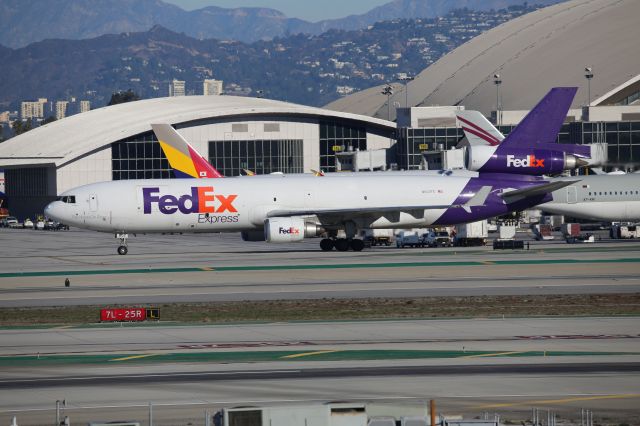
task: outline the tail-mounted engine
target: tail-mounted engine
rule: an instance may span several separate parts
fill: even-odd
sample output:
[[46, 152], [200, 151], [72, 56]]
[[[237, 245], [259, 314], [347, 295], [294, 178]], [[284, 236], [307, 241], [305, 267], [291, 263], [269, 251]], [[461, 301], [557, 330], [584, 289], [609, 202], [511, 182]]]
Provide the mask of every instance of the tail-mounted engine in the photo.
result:
[[569, 170], [586, 165], [585, 161], [574, 155], [566, 153], [560, 150], [536, 149], [510, 149], [502, 154], [496, 147], [488, 146], [473, 146], [468, 148], [467, 168], [474, 171], [496, 173], [510, 173], [534, 175], [560, 174], [565, 170]]

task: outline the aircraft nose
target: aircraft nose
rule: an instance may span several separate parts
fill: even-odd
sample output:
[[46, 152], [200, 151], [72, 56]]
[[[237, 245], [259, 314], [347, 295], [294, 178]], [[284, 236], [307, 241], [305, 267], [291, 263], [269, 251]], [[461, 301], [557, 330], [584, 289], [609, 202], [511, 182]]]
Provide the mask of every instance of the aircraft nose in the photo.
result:
[[50, 203], [45, 207], [44, 212], [45, 216], [56, 221], [61, 222], [62, 220], [61, 214], [62, 214], [61, 204], [64, 204], [60, 201], [54, 201]]

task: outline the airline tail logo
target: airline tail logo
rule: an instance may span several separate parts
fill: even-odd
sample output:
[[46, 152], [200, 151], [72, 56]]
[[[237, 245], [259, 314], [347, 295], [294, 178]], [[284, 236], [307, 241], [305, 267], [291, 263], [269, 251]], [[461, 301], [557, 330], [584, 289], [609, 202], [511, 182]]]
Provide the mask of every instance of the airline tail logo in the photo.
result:
[[238, 213], [233, 204], [238, 195], [224, 195], [214, 194], [214, 187], [191, 187], [191, 193], [179, 196], [169, 195], [160, 195], [160, 189], [157, 187], [142, 188], [143, 196], [144, 214], [152, 214], [152, 207], [156, 203], [159, 211], [164, 214], [173, 214], [177, 212], [184, 214], [198, 213], [205, 214]]
[[507, 167], [514, 167], [518, 168], [523, 167], [528, 168], [526, 167], [537, 168], [544, 168], [544, 159], [539, 159], [534, 156], [536, 155], [528, 155], [523, 159], [518, 158], [514, 155], [507, 155]]

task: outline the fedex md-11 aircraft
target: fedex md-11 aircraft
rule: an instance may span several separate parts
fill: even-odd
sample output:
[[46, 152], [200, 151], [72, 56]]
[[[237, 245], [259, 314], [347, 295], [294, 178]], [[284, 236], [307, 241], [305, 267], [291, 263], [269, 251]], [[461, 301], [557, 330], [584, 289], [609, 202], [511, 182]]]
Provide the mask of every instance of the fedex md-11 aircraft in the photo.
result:
[[[548, 182], [536, 177], [505, 175], [480, 175], [464, 171], [458, 172], [448, 171], [438, 175], [427, 175], [420, 173], [360, 173], [319, 178], [312, 175], [269, 175], [244, 178], [152, 180], [128, 180], [96, 183], [69, 190], [45, 208], [45, 215], [69, 225], [98, 231], [114, 233], [120, 239], [119, 254], [126, 255], [128, 233], [192, 232], [196, 233], [231, 232], [244, 232], [246, 239], [279, 243], [302, 241], [306, 237], [314, 237], [326, 232], [333, 237], [321, 239], [321, 250], [363, 250], [364, 242], [354, 238], [360, 228], [405, 228], [468, 223], [528, 208], [551, 200], [550, 192], [569, 185], [574, 181]], [[347, 238], [335, 238], [339, 230], [344, 230]]]
[[[364, 242], [354, 237], [361, 228], [404, 228], [467, 223], [525, 209], [552, 200], [551, 192], [572, 184], [574, 180], [550, 182], [541, 177], [504, 173], [477, 173], [466, 171], [442, 171], [438, 173], [364, 173], [318, 177], [310, 175], [274, 175], [246, 178], [202, 179], [201, 157], [183, 141], [169, 147], [170, 132], [164, 135], [160, 132], [158, 138], [177, 160], [185, 174], [195, 178], [171, 180], [137, 180], [106, 182], [87, 185], [65, 192], [58, 201], [50, 203], [44, 211], [47, 216], [73, 226], [114, 233], [120, 239], [119, 254], [126, 254], [128, 233], [175, 232], [243, 232], [243, 239], [278, 243], [299, 241], [326, 233], [331, 237], [320, 240], [321, 250], [363, 250]], [[538, 105], [512, 133], [517, 134], [521, 126], [527, 131], [546, 122], [557, 122], [562, 108], [556, 108], [550, 100]], [[182, 167], [190, 160], [194, 163], [193, 171]], [[337, 238], [338, 231], [344, 231], [346, 238]], [[163, 126], [152, 125], [154, 130]]]

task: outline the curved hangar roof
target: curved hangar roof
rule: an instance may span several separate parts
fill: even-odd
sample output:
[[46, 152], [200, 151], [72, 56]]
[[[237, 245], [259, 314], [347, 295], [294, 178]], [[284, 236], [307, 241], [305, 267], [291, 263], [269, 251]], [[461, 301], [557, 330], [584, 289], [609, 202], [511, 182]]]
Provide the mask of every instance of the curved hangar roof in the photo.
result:
[[[496, 90], [492, 76], [498, 72], [503, 80], [500, 89], [503, 108], [507, 110], [526, 110], [532, 108], [552, 86], [580, 86], [572, 107], [578, 107], [587, 103], [587, 85], [584, 75], [584, 67], [591, 66], [595, 75], [591, 82], [591, 99], [602, 102], [615, 97], [606, 95], [618, 88], [628, 90], [625, 83], [640, 74], [640, 20], [640, 0], [573, 0], [535, 11], [505, 23], [474, 38], [446, 55], [419, 74], [408, 86], [409, 104], [413, 106], [464, 105], [467, 109], [478, 110], [487, 115], [496, 108]], [[386, 96], [381, 94], [382, 85], [342, 98], [324, 107], [331, 109], [387, 118]], [[394, 84], [394, 95], [390, 101], [405, 105], [404, 85]], [[395, 116], [392, 107], [391, 118]]]
[[205, 119], [270, 115], [271, 116], [324, 117], [353, 120], [379, 128], [395, 129], [395, 123], [365, 116], [339, 112], [266, 99], [226, 96], [184, 96], [143, 100], [105, 107], [68, 117], [37, 128], [0, 144], [0, 167], [35, 165], [62, 165], [116, 141], [151, 130], [150, 123], [163, 123], [176, 124]]

